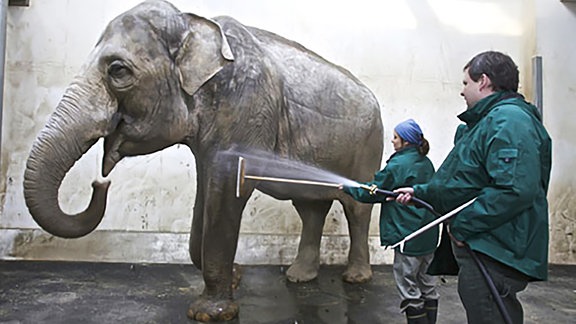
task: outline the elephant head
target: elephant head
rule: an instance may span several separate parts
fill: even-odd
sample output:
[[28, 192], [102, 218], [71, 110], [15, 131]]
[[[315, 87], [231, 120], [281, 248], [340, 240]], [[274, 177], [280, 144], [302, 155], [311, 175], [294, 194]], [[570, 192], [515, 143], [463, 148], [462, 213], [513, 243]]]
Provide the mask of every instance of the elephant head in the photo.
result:
[[26, 166], [24, 177], [24, 190], [25, 200], [31, 214], [37, 223], [48, 232], [59, 237], [71, 238], [84, 236], [94, 230], [104, 216], [109, 182], [101, 183], [95, 182], [91, 201], [86, 210], [76, 215], [68, 215], [60, 209], [58, 199], [58, 190], [67, 172], [82, 155], [101, 138], [105, 138], [102, 174], [105, 178], [123, 157], [152, 153], [175, 144], [197, 140], [199, 113], [187, 105], [193, 95], [208, 80], [234, 58], [219, 25], [214, 21], [194, 15], [181, 13], [169, 3], [162, 1], [147, 1], [120, 15], [109, 23], [79, 74], [65, 92], [55, 111], [39, 134], [32, 147]]

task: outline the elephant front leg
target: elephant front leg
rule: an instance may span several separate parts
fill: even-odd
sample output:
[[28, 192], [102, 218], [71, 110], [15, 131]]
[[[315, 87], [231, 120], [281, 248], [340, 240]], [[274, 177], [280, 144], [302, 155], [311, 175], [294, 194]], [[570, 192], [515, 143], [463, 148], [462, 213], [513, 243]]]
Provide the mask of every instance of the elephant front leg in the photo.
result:
[[188, 317], [195, 320], [204, 322], [219, 321], [226, 321], [234, 319], [239, 314], [239, 305], [234, 301], [233, 292], [233, 285], [238, 283], [239, 279], [235, 278], [235, 274], [239, 276], [238, 265], [233, 264], [234, 257], [237, 243], [237, 234], [227, 233], [230, 235], [225, 235], [221, 226], [217, 234], [213, 233], [210, 229], [204, 233], [203, 246], [202, 271], [205, 285], [202, 295], [194, 302], [190, 306], [187, 313]]
[[304, 282], [312, 280], [316, 278], [318, 274], [319, 264], [319, 258], [321, 238], [326, 216], [331, 206], [332, 201], [300, 201], [294, 200], [293, 203], [302, 221], [302, 230], [298, 252], [295, 260], [286, 273], [287, 279], [292, 282]]
[[348, 223], [350, 239], [350, 247], [347, 268], [343, 275], [343, 281], [351, 283], [363, 283], [371, 280], [373, 274], [371, 269], [369, 252], [368, 239], [372, 205], [364, 204], [353, 201], [344, 201], [342, 203]]
[[198, 188], [201, 188], [200, 183], [197, 189], [196, 199], [193, 214], [192, 226], [190, 234], [189, 243], [189, 254], [192, 262], [198, 269], [202, 270], [202, 248], [203, 226], [203, 211], [204, 201], [203, 194]]
[[214, 300], [207, 298], [201, 298], [189, 306], [187, 316], [191, 319], [202, 322], [213, 322], [228, 321], [237, 317], [239, 312], [239, 305], [231, 299], [230, 300], [222, 299]]
[[[202, 295], [190, 305], [187, 314], [189, 318], [202, 322], [217, 321], [226, 321], [234, 319], [239, 314], [239, 305], [234, 301], [233, 292], [233, 285], [238, 283], [240, 274], [238, 265], [233, 264], [237, 246], [242, 210], [247, 199], [236, 199], [232, 191], [227, 194], [219, 195], [206, 195], [202, 214], [198, 215], [196, 209], [194, 217], [202, 217], [202, 222], [194, 222], [194, 225], [202, 224], [201, 235], [201, 241], [192, 237], [199, 234], [197, 228], [192, 230], [191, 243], [201, 244], [201, 268], [205, 285]], [[220, 193], [225, 191], [215, 190]]]

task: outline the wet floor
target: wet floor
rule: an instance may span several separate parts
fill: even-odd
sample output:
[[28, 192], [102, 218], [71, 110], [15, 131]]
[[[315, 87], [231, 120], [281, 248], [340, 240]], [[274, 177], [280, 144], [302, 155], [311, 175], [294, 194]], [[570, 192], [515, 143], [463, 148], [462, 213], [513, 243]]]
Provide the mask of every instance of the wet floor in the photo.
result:
[[[127, 323], [198, 323], [186, 318], [187, 307], [203, 290], [202, 274], [191, 265], [159, 265], [53, 262], [0, 261], [0, 323]], [[373, 266], [374, 277], [371, 282], [364, 284], [346, 284], [340, 279], [344, 266], [322, 266], [318, 278], [312, 282], [296, 284], [287, 282], [284, 273], [286, 266], [243, 266], [243, 277], [235, 296], [240, 306], [239, 318], [227, 323], [258, 324], [324, 324], [362, 324], [405, 323], [404, 316], [398, 312], [399, 298], [394, 284], [391, 265]], [[576, 265], [550, 265], [550, 281], [530, 284], [519, 296], [524, 306], [525, 323], [576, 323]], [[447, 277], [439, 283], [440, 299], [438, 323], [458, 324], [467, 322], [456, 291], [457, 283], [455, 277]]]

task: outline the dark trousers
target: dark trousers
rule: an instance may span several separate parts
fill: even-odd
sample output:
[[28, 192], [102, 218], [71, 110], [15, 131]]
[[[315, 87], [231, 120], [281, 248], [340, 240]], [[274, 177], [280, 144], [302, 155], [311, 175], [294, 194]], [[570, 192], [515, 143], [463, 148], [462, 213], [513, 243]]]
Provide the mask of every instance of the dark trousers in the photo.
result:
[[[469, 324], [488, 324], [505, 323], [496, 303], [480, 270], [465, 248], [456, 247], [453, 243], [453, 250], [460, 269], [458, 275], [458, 293], [466, 311], [467, 318]], [[516, 270], [497, 261], [479, 252], [475, 252], [479, 258], [484, 264], [494, 283], [503, 301], [505, 307], [513, 323], [523, 323], [523, 311], [521, 303], [517, 298], [516, 294], [526, 288], [529, 277]]]

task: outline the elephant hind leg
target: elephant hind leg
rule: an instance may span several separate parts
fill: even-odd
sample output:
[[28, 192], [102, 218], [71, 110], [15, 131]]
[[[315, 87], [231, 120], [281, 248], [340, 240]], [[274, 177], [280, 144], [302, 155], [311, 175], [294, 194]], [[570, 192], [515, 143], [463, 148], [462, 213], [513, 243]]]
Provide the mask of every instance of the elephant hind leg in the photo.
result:
[[298, 213], [302, 221], [302, 231], [297, 255], [295, 260], [286, 273], [288, 280], [292, 282], [303, 282], [312, 280], [318, 276], [320, 246], [325, 219], [333, 201], [292, 200], [292, 202]]
[[372, 204], [363, 204], [347, 198], [346, 200], [341, 201], [347, 219], [350, 236], [350, 246], [347, 269], [343, 274], [343, 280], [350, 283], [362, 283], [371, 280], [372, 276], [372, 272], [370, 264], [370, 259], [368, 241], [369, 230], [371, 214], [373, 206]]

